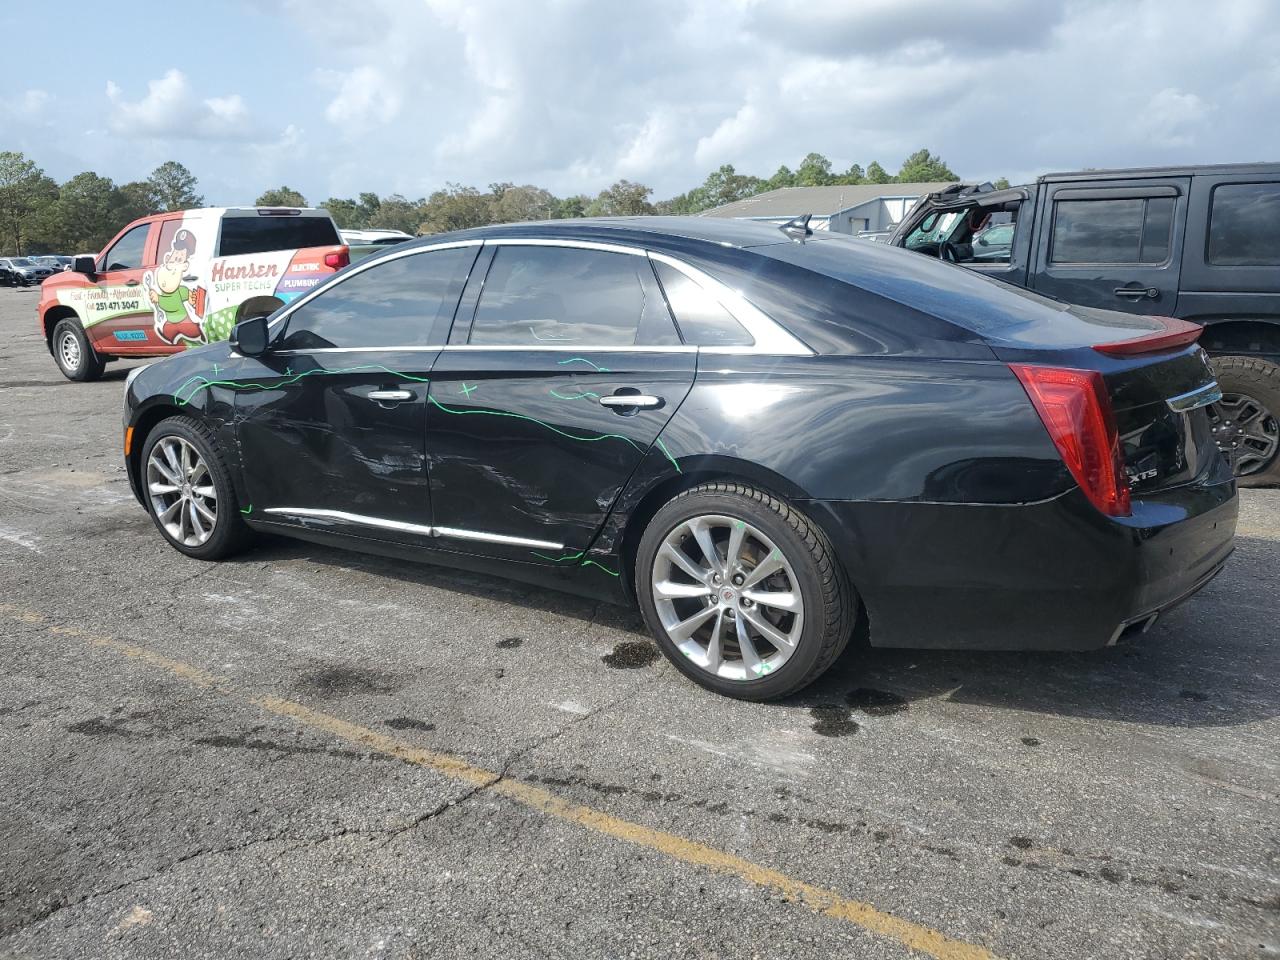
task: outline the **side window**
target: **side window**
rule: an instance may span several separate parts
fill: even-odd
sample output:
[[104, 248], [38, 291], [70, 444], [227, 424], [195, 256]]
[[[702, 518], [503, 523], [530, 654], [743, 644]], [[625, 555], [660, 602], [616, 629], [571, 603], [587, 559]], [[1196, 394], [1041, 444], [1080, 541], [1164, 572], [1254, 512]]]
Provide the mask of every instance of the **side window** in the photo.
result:
[[1280, 265], [1280, 183], [1224, 184], [1214, 188], [1211, 201], [1208, 246], [1208, 260], [1210, 264], [1225, 266], [1265, 266]]
[[283, 250], [340, 245], [342, 241], [331, 219], [324, 216], [259, 215], [223, 216], [219, 244], [219, 256], [225, 257]]
[[182, 225], [182, 217], [163, 220], [160, 225], [160, 231], [158, 243], [158, 254], [161, 260], [172, 247], [174, 237]]
[[430, 344], [436, 320], [452, 315], [468, 271], [477, 254], [477, 247], [463, 247], [398, 257], [370, 267], [328, 287], [289, 315], [286, 334], [279, 344], [280, 349], [307, 350], [326, 348], [419, 346]]
[[654, 261], [654, 267], [685, 343], [703, 346], [749, 346], [754, 344], [754, 339], [718, 301], [698, 284], [676, 268], [659, 261]]
[[[665, 321], [657, 311], [665, 312], [655, 296], [646, 296], [645, 272], [649, 273], [648, 286], [652, 288], [652, 274], [646, 258], [629, 254], [548, 246], [512, 246], [498, 246], [482, 288], [468, 343], [482, 345], [527, 346], [628, 346], [654, 341], [649, 331], [657, 329], [659, 342], [677, 342], [668, 317]], [[665, 323], [666, 335], [660, 334]]]
[[144, 256], [146, 240], [150, 229], [150, 223], [137, 226], [125, 233], [103, 256], [100, 270], [107, 271], [139, 268], [144, 266]]
[[1089, 263], [1158, 264], [1168, 259], [1171, 239], [1175, 197], [1142, 198], [1071, 200], [1055, 201], [1050, 262], [1057, 264]]

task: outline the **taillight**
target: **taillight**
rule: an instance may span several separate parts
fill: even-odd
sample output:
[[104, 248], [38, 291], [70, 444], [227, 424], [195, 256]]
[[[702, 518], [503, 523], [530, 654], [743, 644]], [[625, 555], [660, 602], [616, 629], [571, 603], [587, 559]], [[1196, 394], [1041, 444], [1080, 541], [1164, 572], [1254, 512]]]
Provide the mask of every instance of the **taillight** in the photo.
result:
[[336, 252], [325, 254], [324, 259], [324, 264], [329, 267], [335, 270], [341, 269], [350, 264], [349, 247], [343, 246]]
[[1195, 342], [1204, 330], [1201, 325], [1170, 317], [1151, 317], [1162, 324], [1162, 329], [1133, 338], [1094, 345], [1093, 349], [1098, 352], [1113, 356], [1131, 356], [1183, 347]]
[[1111, 516], [1125, 516], [1131, 513], [1130, 494], [1116, 425], [1102, 375], [1095, 371], [1025, 364], [1009, 364], [1022, 384], [1068, 469], [1090, 501], [1102, 512]]

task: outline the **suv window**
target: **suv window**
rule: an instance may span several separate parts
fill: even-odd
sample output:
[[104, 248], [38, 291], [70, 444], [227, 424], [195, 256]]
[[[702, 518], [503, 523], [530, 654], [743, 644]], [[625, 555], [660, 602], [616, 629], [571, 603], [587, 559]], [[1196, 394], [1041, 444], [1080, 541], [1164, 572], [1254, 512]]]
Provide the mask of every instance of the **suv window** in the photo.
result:
[[1055, 200], [1050, 261], [1058, 264], [1091, 263], [1158, 264], [1168, 259], [1171, 238], [1175, 197], [1170, 197]]
[[1233, 266], [1267, 266], [1280, 264], [1280, 183], [1224, 184], [1214, 188], [1211, 201], [1208, 246], [1208, 259], [1211, 264]]
[[721, 304], [697, 283], [675, 268], [661, 261], [654, 261], [654, 267], [685, 343], [703, 346], [748, 346], [754, 343], [753, 338]]
[[340, 245], [342, 242], [331, 220], [327, 217], [307, 216], [225, 216], [222, 221], [218, 255], [223, 257], [302, 248]]
[[146, 241], [151, 224], [141, 224], [127, 231], [103, 256], [101, 270], [107, 271], [138, 268], [143, 266]]
[[469, 338], [470, 344], [530, 346], [618, 346], [678, 342], [653, 280], [647, 258], [629, 254], [548, 246], [499, 246], [496, 251], [479, 300]]
[[329, 286], [289, 316], [286, 334], [278, 346], [282, 349], [307, 350], [326, 348], [422, 346], [430, 344], [437, 319], [451, 316], [478, 248], [464, 247], [408, 255], [380, 262]]

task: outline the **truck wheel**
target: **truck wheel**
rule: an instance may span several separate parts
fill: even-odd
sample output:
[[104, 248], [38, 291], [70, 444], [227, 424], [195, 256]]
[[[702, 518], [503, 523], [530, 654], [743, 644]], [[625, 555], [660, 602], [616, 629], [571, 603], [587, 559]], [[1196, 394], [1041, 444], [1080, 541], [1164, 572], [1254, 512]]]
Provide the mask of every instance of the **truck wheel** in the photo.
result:
[[94, 350], [89, 342], [79, 321], [72, 318], [65, 318], [56, 325], [52, 338], [53, 354], [60, 371], [70, 380], [84, 382], [100, 379], [106, 364]]
[[1280, 366], [1268, 361], [1248, 356], [1223, 356], [1211, 358], [1224, 399], [1208, 408], [1215, 439], [1231, 463], [1239, 485], [1243, 487], [1262, 487], [1280, 484], [1280, 390]]

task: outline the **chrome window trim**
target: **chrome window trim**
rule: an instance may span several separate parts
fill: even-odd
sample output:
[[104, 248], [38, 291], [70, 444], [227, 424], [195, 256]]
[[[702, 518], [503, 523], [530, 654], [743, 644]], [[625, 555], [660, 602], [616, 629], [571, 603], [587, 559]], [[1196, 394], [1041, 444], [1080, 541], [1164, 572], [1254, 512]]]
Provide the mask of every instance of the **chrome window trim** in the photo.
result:
[[563, 238], [537, 238], [498, 237], [444, 242], [371, 257], [352, 268], [335, 282], [322, 284], [285, 307], [268, 325], [274, 327], [320, 294], [376, 265], [400, 258], [441, 250], [487, 245], [496, 246], [540, 246], [590, 250], [642, 257], [665, 264], [682, 273], [720, 303], [753, 338], [755, 344], [729, 347], [683, 345], [668, 347], [628, 346], [594, 347], [587, 344], [568, 347], [452, 344], [415, 347], [362, 347], [324, 348], [314, 351], [277, 351], [281, 353], [342, 352], [371, 352], [379, 350], [447, 350], [470, 349], [527, 350], [599, 350], [649, 352], [685, 351], [692, 350], [715, 354], [812, 356], [816, 353], [739, 293], [701, 270], [670, 255], [624, 244]]
[[563, 543], [447, 527], [436, 527], [334, 510], [302, 507], [277, 507], [264, 509], [264, 513], [304, 519], [324, 519], [337, 520], [358, 525], [417, 534], [422, 536], [439, 537], [560, 550], [564, 549]]
[[[379, 264], [402, 258], [436, 251], [476, 246], [481, 246], [485, 241], [478, 239], [454, 241], [428, 245], [405, 250], [393, 250], [385, 254], [371, 256], [353, 266], [337, 280], [332, 283], [321, 282], [310, 291], [284, 307], [268, 324], [269, 328], [285, 320], [295, 311], [320, 294]], [[332, 348], [332, 349], [359, 350], [364, 348]]]

